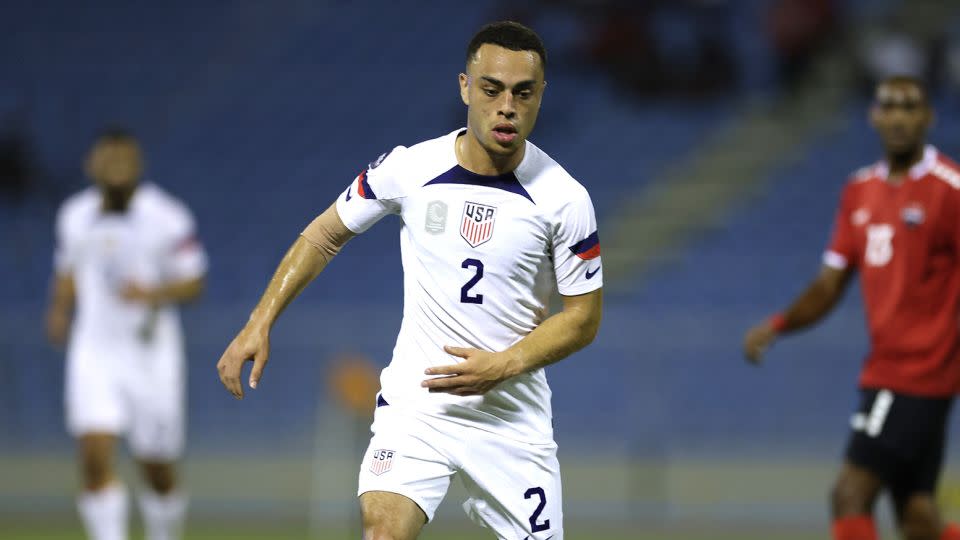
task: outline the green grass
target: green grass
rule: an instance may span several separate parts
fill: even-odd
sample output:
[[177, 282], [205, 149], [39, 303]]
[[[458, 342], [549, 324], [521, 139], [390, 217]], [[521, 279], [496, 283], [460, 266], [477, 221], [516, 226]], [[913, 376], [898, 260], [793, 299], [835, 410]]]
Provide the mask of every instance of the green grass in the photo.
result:
[[[822, 535], [763, 531], [746, 532], [730, 530], [670, 531], [588, 531], [571, 528], [564, 533], [568, 540], [771, 540], [819, 540]], [[309, 540], [304, 531], [276, 529], [264, 526], [238, 528], [233, 526], [214, 527], [208, 525], [190, 529], [184, 540]], [[34, 524], [0, 528], [0, 540], [75, 540], [83, 538], [82, 532], [76, 527]], [[427, 528], [419, 540], [492, 540], [492, 536], [479, 529], [471, 531], [467, 530], [435, 529]], [[357, 536], [348, 531], [330, 532], [310, 540], [357, 540]], [[143, 537], [135, 533], [130, 540], [138, 540]]]

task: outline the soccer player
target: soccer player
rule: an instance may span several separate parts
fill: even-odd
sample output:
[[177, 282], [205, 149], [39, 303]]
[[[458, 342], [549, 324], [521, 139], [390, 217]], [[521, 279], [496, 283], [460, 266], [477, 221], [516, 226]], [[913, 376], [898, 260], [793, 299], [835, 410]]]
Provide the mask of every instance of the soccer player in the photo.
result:
[[192, 215], [182, 203], [152, 183], [141, 183], [142, 153], [136, 138], [124, 130], [108, 130], [99, 136], [89, 154], [85, 169], [96, 185], [70, 197], [59, 210], [56, 225], [55, 278], [53, 296], [47, 315], [47, 333], [54, 344], [68, 343], [65, 399], [68, 430], [78, 439], [83, 490], [77, 506], [89, 537], [95, 540], [121, 540], [127, 538], [127, 491], [114, 472], [113, 456], [118, 436], [125, 435], [148, 486], [139, 496], [148, 540], [178, 539], [187, 504], [178, 488], [174, 464], [183, 449], [185, 393], [183, 340], [176, 305], [199, 297], [206, 268], [206, 255], [196, 239]]
[[[371, 441], [362, 463], [358, 489], [365, 539], [413, 540], [438, 507], [454, 475], [461, 477], [471, 497], [463, 506], [471, 518], [504, 539], [562, 539], [561, 484], [551, 419], [550, 394], [543, 369], [591, 343], [600, 324], [602, 272], [595, 214], [587, 191], [548, 155], [527, 140], [537, 118], [545, 86], [546, 51], [539, 37], [530, 29], [511, 21], [485, 25], [468, 44], [465, 73], [459, 75], [460, 95], [467, 108], [467, 127], [407, 148], [398, 146], [368, 165], [335, 202], [306, 228], [285, 256], [246, 325], [227, 348], [217, 366], [224, 386], [238, 398], [242, 398], [241, 367], [253, 358], [249, 387], [257, 386], [268, 358], [270, 329], [281, 311], [329, 262], [349, 240], [388, 214], [399, 214], [404, 282], [404, 314], [391, 364], [382, 372]], [[550, 316], [547, 303], [554, 289], [562, 295], [562, 310]]]
[[934, 500], [944, 452], [946, 424], [954, 396], [960, 387], [960, 170], [955, 163], [924, 142], [933, 114], [923, 86], [913, 78], [895, 77], [879, 83], [869, 116], [883, 143], [887, 159], [855, 172], [843, 192], [831, 242], [823, 258], [823, 266], [817, 278], [787, 310], [752, 328], [745, 337], [745, 353], [752, 362], [759, 363], [766, 348], [781, 334], [802, 329], [822, 319], [840, 299], [854, 272], [859, 270], [872, 345], [860, 377], [861, 404], [852, 419], [852, 429], [843, 466], [832, 492], [833, 538], [837, 540], [872, 540], [877, 538], [872, 515], [878, 494], [886, 488], [892, 494], [898, 526], [908, 540], [960, 540], [960, 528], [942, 523]]

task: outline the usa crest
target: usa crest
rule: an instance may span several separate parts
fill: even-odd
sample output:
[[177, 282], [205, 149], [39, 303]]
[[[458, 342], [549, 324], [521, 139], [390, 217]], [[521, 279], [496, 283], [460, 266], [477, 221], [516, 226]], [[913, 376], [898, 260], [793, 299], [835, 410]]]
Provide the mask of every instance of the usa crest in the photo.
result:
[[463, 215], [460, 232], [463, 239], [472, 247], [476, 247], [488, 241], [492, 238], [497, 211], [496, 207], [467, 201], [464, 206]]
[[369, 471], [378, 476], [390, 471], [392, 467], [395, 451], [383, 449], [380, 449], [373, 452], [371, 465]]

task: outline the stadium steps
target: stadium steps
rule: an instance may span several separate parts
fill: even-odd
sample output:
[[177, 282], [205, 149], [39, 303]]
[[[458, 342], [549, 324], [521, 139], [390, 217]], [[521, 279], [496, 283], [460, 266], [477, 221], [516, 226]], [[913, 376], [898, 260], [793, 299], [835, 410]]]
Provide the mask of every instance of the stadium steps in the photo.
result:
[[[836, 47], [823, 54], [798, 90], [772, 102], [758, 99], [745, 103], [742, 114], [733, 115], [733, 120], [708, 137], [707, 142], [670, 168], [659, 178], [623, 198], [623, 203], [603, 221], [605, 277], [608, 292], [621, 293], [638, 288], [651, 270], [669, 265], [697, 235], [723, 223], [735, 203], [759, 191], [774, 169], [782, 164], [795, 162], [801, 149], [841, 127], [838, 121], [855, 85], [854, 59], [848, 48]], [[943, 29], [949, 11], [941, 1], [927, 0], [893, 6], [891, 15], [902, 23], [904, 29], [920, 36], [931, 36]], [[852, 36], [867, 29], [873, 22], [862, 21], [850, 30]]]

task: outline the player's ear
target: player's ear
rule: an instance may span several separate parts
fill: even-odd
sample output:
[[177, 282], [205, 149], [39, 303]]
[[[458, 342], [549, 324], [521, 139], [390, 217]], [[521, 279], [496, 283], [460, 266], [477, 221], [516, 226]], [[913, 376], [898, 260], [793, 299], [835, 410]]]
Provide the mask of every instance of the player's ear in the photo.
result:
[[459, 82], [461, 99], [465, 105], [469, 106], [469, 91], [470, 79], [468, 75], [464, 73], [459, 73]]

